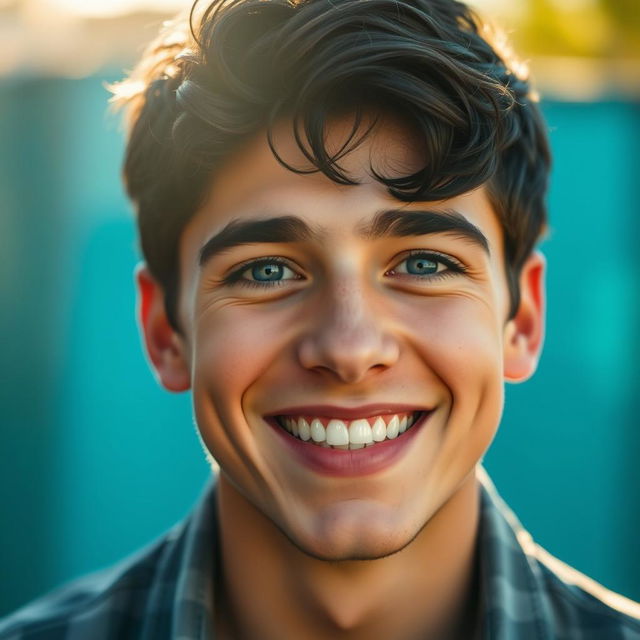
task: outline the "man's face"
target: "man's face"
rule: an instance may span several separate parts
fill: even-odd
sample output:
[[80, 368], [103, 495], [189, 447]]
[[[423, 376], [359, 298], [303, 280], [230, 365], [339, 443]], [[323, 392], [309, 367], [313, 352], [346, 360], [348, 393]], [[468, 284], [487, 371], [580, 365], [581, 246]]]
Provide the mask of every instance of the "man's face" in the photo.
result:
[[[470, 474], [494, 437], [502, 409], [505, 354], [517, 328], [507, 318], [509, 299], [504, 271], [501, 228], [482, 188], [446, 201], [401, 203], [368, 174], [370, 166], [386, 174], [413, 172], [421, 163], [410, 151], [410, 135], [401, 128], [386, 124], [341, 163], [360, 184], [342, 187], [320, 174], [298, 175], [278, 164], [262, 135], [236, 155], [216, 177], [208, 200], [188, 225], [181, 240], [180, 352], [189, 374], [197, 425], [205, 446], [218, 462], [225, 480], [274, 523], [298, 547], [315, 556], [330, 559], [381, 557], [405, 547]], [[298, 165], [303, 162], [295, 144], [284, 128], [277, 135], [277, 147], [284, 159]], [[339, 148], [349, 124], [338, 122], [330, 129], [329, 145]]]

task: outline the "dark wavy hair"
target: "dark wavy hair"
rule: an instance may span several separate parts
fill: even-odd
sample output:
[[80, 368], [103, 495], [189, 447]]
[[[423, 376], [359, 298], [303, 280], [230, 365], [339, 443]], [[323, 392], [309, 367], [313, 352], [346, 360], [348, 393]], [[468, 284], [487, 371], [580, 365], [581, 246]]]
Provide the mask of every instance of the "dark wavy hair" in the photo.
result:
[[[239, 145], [262, 130], [267, 132], [273, 153], [289, 170], [304, 173], [310, 168], [288, 166], [278, 155], [270, 135], [275, 122], [289, 118], [299, 146], [313, 169], [341, 184], [355, 184], [341, 168], [338, 161], [372, 131], [360, 126], [364, 112], [390, 114], [415, 131], [415, 145], [424, 157], [424, 168], [412, 174], [393, 178], [373, 173], [392, 195], [403, 201], [448, 199], [484, 184], [504, 233], [505, 265], [513, 315], [519, 306], [519, 272], [546, 227], [546, 193], [550, 162], [545, 126], [526, 76], [496, 42], [495, 34], [465, 4], [453, 0], [216, 0], [201, 12], [197, 0], [188, 17], [171, 23], [148, 49], [130, 77], [115, 87], [116, 100], [127, 105], [130, 128], [124, 168], [125, 187], [136, 208], [142, 254], [152, 274], [164, 289], [167, 315], [177, 330], [176, 305], [179, 286], [178, 245], [183, 228], [201, 204], [217, 169]], [[331, 118], [341, 114], [354, 114], [354, 128], [343, 148], [332, 154], [324, 147], [325, 131]]]

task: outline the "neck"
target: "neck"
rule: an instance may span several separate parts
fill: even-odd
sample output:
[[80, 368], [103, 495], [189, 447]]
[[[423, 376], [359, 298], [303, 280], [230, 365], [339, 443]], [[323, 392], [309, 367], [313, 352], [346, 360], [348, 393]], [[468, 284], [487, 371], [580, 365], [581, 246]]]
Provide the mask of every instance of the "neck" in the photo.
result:
[[218, 500], [221, 548], [221, 597], [217, 620], [222, 636], [240, 640], [258, 637], [267, 640], [301, 636], [310, 640], [357, 640], [375, 637], [391, 637], [397, 640], [470, 638], [473, 632], [467, 628], [477, 594], [474, 582], [475, 550], [478, 526], [479, 498], [477, 477], [473, 471], [408, 546], [391, 556], [371, 561], [328, 562], [308, 556], [293, 545], [269, 519], [256, 509], [221, 476], [218, 488]]

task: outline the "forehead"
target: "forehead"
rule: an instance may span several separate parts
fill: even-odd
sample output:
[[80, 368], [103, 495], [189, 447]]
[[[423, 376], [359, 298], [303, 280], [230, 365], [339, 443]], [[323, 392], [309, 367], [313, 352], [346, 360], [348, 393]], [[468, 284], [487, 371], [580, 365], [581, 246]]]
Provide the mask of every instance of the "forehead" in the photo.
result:
[[[282, 122], [273, 131], [272, 139], [276, 152], [283, 161], [301, 172], [292, 171], [276, 159], [264, 131], [257, 135], [231, 157], [215, 174], [206, 200], [185, 229], [181, 244], [181, 256], [189, 255], [192, 259], [206, 241], [232, 221], [257, 220], [281, 216], [297, 216], [317, 229], [342, 235], [363, 227], [379, 212], [388, 209], [422, 210], [427, 205], [430, 210], [456, 211], [481, 230], [489, 242], [491, 253], [502, 254], [501, 228], [483, 187], [445, 201], [425, 203], [400, 201], [389, 194], [387, 187], [374, 177], [373, 172], [389, 177], [403, 177], [420, 170], [425, 165], [425, 152], [414, 145], [411, 129], [392, 119], [381, 119], [361, 143], [339, 159], [339, 166], [357, 185], [342, 185], [335, 182], [314, 169], [296, 141], [290, 122]], [[353, 120], [349, 118], [333, 120], [326, 132], [326, 149], [329, 154], [339, 153], [353, 133]], [[356, 141], [372, 122], [365, 119], [355, 134]]]
[[[328, 186], [343, 186], [333, 182], [311, 164], [300, 147], [290, 121], [280, 121], [271, 133], [272, 150], [268, 142], [266, 131], [260, 132], [226, 162], [214, 178], [210, 195], [220, 207], [225, 208], [227, 196], [233, 199], [241, 191], [247, 198], [257, 193], [283, 189], [288, 190], [298, 187], [324, 189]], [[395, 120], [381, 118], [375, 124], [371, 117], [363, 119], [355, 133], [353, 128], [354, 120], [348, 116], [331, 121], [325, 132], [324, 146], [330, 156], [339, 155], [338, 166], [355, 182], [361, 184], [375, 182], [371, 169], [388, 177], [401, 177], [415, 172], [424, 165], [424, 159], [412, 141], [412, 135], [407, 126]], [[291, 171], [276, 159], [273, 150], [285, 164], [301, 172]], [[350, 153], [341, 154], [347, 145]], [[360, 145], [353, 143], [362, 138]], [[374, 126], [367, 135], [367, 128]]]

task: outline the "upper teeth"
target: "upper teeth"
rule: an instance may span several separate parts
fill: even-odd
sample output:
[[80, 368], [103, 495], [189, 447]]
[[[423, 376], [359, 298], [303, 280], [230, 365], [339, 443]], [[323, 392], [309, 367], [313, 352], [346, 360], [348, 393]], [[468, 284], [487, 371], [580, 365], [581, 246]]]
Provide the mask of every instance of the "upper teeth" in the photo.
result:
[[311, 441], [322, 446], [330, 446], [347, 449], [359, 449], [387, 439], [394, 439], [415, 423], [419, 413], [415, 412], [410, 414], [395, 414], [365, 418], [361, 418], [349, 421], [333, 418], [328, 419], [305, 417], [280, 417], [277, 421], [293, 435], [304, 441]]

